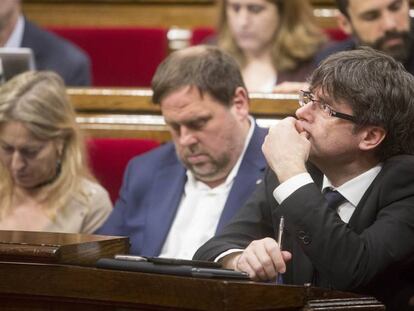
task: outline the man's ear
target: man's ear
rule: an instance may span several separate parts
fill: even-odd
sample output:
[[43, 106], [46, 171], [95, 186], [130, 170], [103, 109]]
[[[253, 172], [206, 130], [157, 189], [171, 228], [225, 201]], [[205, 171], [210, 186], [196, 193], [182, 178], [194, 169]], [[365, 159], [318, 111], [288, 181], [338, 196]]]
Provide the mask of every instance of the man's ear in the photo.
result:
[[232, 108], [236, 114], [244, 117], [248, 116], [249, 112], [249, 101], [248, 94], [245, 88], [241, 87], [237, 87], [234, 94]]
[[338, 13], [337, 18], [337, 22], [338, 26], [342, 31], [348, 35], [352, 35], [353, 33], [353, 29], [352, 24], [349, 18], [350, 17], [348, 17], [341, 13]]
[[367, 126], [366, 128], [361, 131], [362, 138], [359, 144], [360, 149], [368, 151], [368, 150], [372, 150], [377, 147], [379, 146], [386, 136], [386, 130], [381, 127], [375, 126]]

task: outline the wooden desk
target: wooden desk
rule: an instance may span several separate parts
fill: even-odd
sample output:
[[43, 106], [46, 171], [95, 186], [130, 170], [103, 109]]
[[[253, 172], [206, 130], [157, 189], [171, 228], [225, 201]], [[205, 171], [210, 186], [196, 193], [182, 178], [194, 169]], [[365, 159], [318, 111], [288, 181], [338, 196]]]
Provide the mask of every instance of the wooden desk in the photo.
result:
[[[161, 115], [160, 108], [151, 102], [152, 91], [148, 89], [108, 88], [74, 88], [67, 90], [70, 98], [76, 109], [78, 118], [77, 119], [81, 127], [90, 135], [96, 137], [134, 137], [155, 139], [161, 142], [170, 141], [170, 135]], [[254, 93], [250, 95], [251, 114], [257, 118], [259, 123], [264, 126], [274, 123], [275, 120], [294, 114], [298, 106], [296, 94], [264, 94]]]
[[[23, 9], [26, 16], [31, 20], [43, 26], [132, 26], [155, 27], [168, 27], [191, 28], [203, 26], [214, 27], [217, 23], [218, 1], [210, 0], [23, 0]], [[323, 27], [336, 27], [334, 0], [312, 0], [318, 20]]]
[[[39, 310], [79, 311], [94, 310], [106, 311], [113, 310], [172, 310], [305, 310], [337, 310], [333, 306], [341, 302], [346, 310], [384, 310], [383, 305], [372, 299], [364, 299], [352, 294], [301, 286], [279, 286], [275, 284], [192, 278], [100, 269], [76, 266], [43, 264], [0, 262], [0, 303], [2, 311]], [[337, 297], [341, 300], [328, 300]]]
[[0, 261], [38, 262], [45, 263], [73, 264], [85, 266], [93, 266], [98, 259], [102, 257], [110, 257], [115, 255], [129, 252], [129, 239], [126, 237], [117, 237], [93, 235], [81, 234], [40, 232], [20, 231], [12, 231], [0, 230]]

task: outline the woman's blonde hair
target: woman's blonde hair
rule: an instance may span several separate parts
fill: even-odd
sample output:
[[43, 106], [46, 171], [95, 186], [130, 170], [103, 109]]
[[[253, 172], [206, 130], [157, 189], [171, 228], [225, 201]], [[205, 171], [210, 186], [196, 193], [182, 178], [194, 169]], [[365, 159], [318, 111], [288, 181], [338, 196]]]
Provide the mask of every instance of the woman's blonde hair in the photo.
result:
[[[0, 87], [0, 128], [6, 123], [12, 121], [22, 122], [29, 131], [38, 139], [48, 141], [55, 141], [62, 140], [63, 148], [59, 163], [51, 163], [51, 165], [58, 165], [57, 175], [53, 182], [46, 184], [39, 189], [38, 197], [51, 220], [55, 217], [57, 211], [73, 198], [83, 201], [87, 199], [86, 195], [82, 190], [82, 178], [93, 180], [85, 160], [85, 144], [76, 122], [74, 109], [69, 101], [64, 83], [57, 74], [47, 71], [28, 71], [15, 77]], [[13, 181], [7, 169], [0, 162], [0, 171], [2, 178], [0, 178], [0, 217], [4, 217], [10, 211], [14, 186]]]
[[[272, 47], [272, 54], [273, 64], [277, 71], [288, 71], [296, 69], [303, 62], [310, 60], [326, 40], [325, 36], [321, 29], [317, 26], [310, 3], [306, 0], [265, 0], [274, 4], [278, 9], [280, 19], [276, 33], [275, 31]], [[242, 67], [245, 65], [245, 58], [243, 52], [238, 46], [231, 33], [228, 25], [226, 9], [226, 0], [221, 0], [218, 30], [218, 45], [229, 53], [238, 60]]]

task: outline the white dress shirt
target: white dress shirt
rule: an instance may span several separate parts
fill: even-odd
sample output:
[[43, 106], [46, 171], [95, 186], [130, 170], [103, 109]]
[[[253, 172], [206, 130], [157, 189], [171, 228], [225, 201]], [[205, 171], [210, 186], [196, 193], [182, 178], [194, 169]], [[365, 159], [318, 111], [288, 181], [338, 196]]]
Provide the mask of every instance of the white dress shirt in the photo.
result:
[[[337, 188], [333, 187], [331, 183], [325, 175], [323, 178], [323, 184], [322, 189], [330, 188], [339, 192], [339, 193], [347, 200], [336, 209], [342, 221], [348, 223], [356, 207], [364, 194], [375, 178], [379, 173], [383, 164], [379, 164], [369, 170], [348, 181]], [[274, 191], [273, 195], [277, 202], [280, 204], [295, 191], [306, 184], [313, 183], [313, 181], [309, 173], [303, 173], [294, 176], [278, 186]]]
[[[323, 177], [323, 184], [322, 189], [330, 188], [339, 192], [339, 193], [347, 200], [336, 209], [342, 221], [347, 223], [351, 217], [362, 197], [382, 168], [382, 162], [374, 167], [367, 171], [348, 181], [342, 185], [336, 188], [332, 186], [332, 185], [325, 175]], [[282, 183], [273, 191], [273, 195], [277, 202], [280, 204], [294, 192], [304, 185], [314, 182], [309, 173], [302, 173], [292, 177], [286, 181]], [[238, 252], [242, 252], [242, 249], [230, 249], [218, 255], [215, 259], [216, 262], [227, 255]]]
[[160, 254], [160, 257], [191, 259], [198, 248], [214, 235], [228, 196], [246, 150], [254, 131], [254, 121], [252, 117], [249, 117], [250, 123], [250, 128], [244, 144], [244, 148], [238, 160], [223, 184], [213, 188], [198, 180], [194, 176], [188, 169], [187, 172], [187, 181], [185, 185], [183, 194], [175, 217]]

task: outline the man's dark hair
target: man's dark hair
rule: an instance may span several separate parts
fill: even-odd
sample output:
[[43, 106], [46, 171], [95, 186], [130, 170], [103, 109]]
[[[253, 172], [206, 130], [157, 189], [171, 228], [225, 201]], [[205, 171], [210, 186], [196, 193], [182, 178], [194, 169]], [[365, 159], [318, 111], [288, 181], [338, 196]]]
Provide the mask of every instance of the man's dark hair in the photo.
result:
[[337, 7], [340, 12], [347, 17], [349, 17], [349, 15], [347, 9], [349, 4], [349, 0], [336, 0]]
[[231, 106], [234, 95], [237, 87], [241, 87], [246, 88], [242, 78], [238, 64], [231, 56], [217, 48], [212, 46], [198, 46], [175, 52], [168, 56], [158, 67], [152, 81], [153, 96], [152, 99], [153, 103], [160, 104], [163, 98], [172, 92], [186, 86], [193, 86], [197, 88], [201, 94], [207, 93], [225, 106]]
[[340, 52], [332, 55], [323, 61], [310, 78], [310, 90], [314, 92], [318, 88], [323, 95], [339, 104], [347, 104], [351, 107], [356, 120], [356, 131], [367, 125], [380, 126], [386, 130], [386, 137], [376, 150], [376, 154], [381, 161], [398, 154], [414, 154], [414, 77], [404, 69], [403, 65], [392, 57], [368, 47], [362, 47], [356, 50]]

